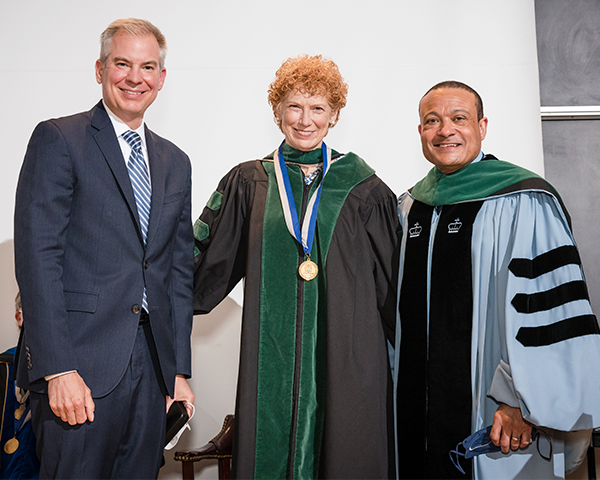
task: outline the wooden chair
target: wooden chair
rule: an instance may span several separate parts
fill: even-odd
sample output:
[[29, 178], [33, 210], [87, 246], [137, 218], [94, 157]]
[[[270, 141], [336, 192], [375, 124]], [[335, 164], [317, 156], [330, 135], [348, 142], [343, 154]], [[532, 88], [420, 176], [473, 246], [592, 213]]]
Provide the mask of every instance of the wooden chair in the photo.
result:
[[176, 451], [174, 456], [175, 460], [182, 462], [182, 472], [183, 480], [194, 480], [194, 463], [206, 459], [218, 459], [218, 478], [221, 480], [229, 480], [230, 476], [232, 452], [233, 431], [235, 422], [235, 418], [233, 414], [229, 414], [225, 417], [221, 431], [211, 440], [205, 445], [199, 449], [194, 451]]

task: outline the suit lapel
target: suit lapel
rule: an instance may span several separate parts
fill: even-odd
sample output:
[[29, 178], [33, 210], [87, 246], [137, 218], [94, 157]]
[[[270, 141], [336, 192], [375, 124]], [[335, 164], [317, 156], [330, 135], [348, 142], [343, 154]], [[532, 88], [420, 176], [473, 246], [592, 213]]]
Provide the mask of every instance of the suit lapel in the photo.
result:
[[145, 126], [145, 134], [149, 160], [148, 159], [150, 171], [152, 188], [151, 207], [147, 239], [147, 246], [151, 243], [159, 225], [164, 201], [165, 189], [166, 167], [166, 159], [161, 148], [156, 140], [156, 135]]
[[[143, 242], [140, 226], [137, 207], [128, 171], [113, 127], [109, 117], [100, 101], [93, 111], [92, 116], [92, 126], [98, 131], [93, 136], [104, 156], [124, 197], [130, 211], [135, 219], [136, 228], [140, 242]], [[152, 200], [152, 207], [154, 204], [154, 200]]]

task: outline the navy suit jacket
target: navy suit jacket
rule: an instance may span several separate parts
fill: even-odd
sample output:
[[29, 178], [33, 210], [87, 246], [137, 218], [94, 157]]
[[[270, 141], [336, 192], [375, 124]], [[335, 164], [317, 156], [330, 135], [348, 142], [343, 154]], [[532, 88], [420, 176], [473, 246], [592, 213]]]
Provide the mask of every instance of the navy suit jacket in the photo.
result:
[[191, 164], [186, 154], [174, 145], [145, 128], [152, 187], [151, 209], [146, 249], [143, 244], [135, 200], [125, 161], [109, 116], [100, 102], [88, 112], [42, 122], [35, 128], [29, 143], [17, 186], [14, 233], [16, 278], [20, 288], [25, 324], [19, 344], [17, 364], [17, 382], [21, 387], [43, 393], [46, 387], [44, 376], [77, 369], [95, 397], [105, 396], [118, 384], [128, 366], [138, 327], [143, 288], [147, 289], [151, 328], [167, 392], [173, 397], [175, 374], [191, 376], [191, 348], [193, 268], [193, 235], [191, 219]]

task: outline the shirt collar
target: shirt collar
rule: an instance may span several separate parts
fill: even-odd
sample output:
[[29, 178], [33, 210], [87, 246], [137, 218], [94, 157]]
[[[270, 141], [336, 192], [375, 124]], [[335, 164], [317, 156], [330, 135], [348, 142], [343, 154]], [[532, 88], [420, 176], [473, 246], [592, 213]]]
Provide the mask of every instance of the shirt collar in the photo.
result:
[[470, 163], [475, 163], [480, 161], [483, 157], [484, 155], [482, 151], [480, 151], [479, 155]]
[[[121, 137], [124, 133], [132, 129], [115, 114], [111, 111], [103, 100], [102, 101], [105, 109], [110, 119], [114, 129], [117, 137]], [[146, 144], [144, 123], [142, 123], [137, 129], [133, 130], [140, 135], [143, 147], [147, 148]]]

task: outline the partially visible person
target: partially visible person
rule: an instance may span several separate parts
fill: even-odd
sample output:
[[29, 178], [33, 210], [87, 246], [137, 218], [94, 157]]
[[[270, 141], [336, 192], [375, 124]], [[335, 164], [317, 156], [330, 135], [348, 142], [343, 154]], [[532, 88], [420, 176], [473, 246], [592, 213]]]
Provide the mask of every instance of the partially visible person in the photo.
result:
[[[0, 404], [4, 407], [2, 411], [0, 446], [1, 450], [0, 465], [0, 479], [38, 479], [40, 463], [36, 453], [36, 439], [32, 428], [29, 393], [28, 391], [18, 387], [12, 378], [14, 355], [17, 347], [13, 347], [0, 355]], [[17, 293], [15, 300], [15, 319], [21, 331], [23, 321], [20, 293]]]
[[16, 277], [21, 291], [25, 323], [16, 358], [17, 384], [31, 391], [32, 419], [37, 439], [42, 478], [157, 478], [162, 458], [167, 408], [174, 399], [193, 403], [194, 396], [186, 380], [191, 376], [191, 347], [193, 276], [193, 234], [191, 216], [191, 163], [186, 154], [169, 141], [158, 136], [144, 124], [144, 115], [165, 83], [166, 39], [159, 29], [143, 19], [121, 19], [111, 23], [101, 36], [100, 58], [95, 63], [96, 82], [102, 86], [102, 100], [89, 111], [40, 123], [32, 134], [19, 177], [16, 196], [14, 237]]
[[318, 56], [303, 55], [284, 61], [267, 93], [277, 124], [284, 136], [282, 144], [263, 159], [239, 164], [222, 179], [195, 225], [196, 250], [194, 313], [207, 313], [220, 303], [243, 277], [245, 290], [233, 457], [233, 476], [239, 478], [388, 478], [392, 473], [392, 441], [391, 378], [387, 347], [393, 336], [397, 274], [393, 272], [398, 226], [395, 196], [368, 165], [354, 153], [343, 154], [329, 148], [323, 141], [346, 103], [347, 86], [334, 62]]
[[[399, 199], [399, 213], [403, 233], [399, 276], [400, 294], [395, 357], [399, 477], [404, 478], [562, 478], [583, 460], [591, 429], [600, 425], [600, 328], [591, 308], [579, 254], [571, 232], [569, 216], [558, 193], [548, 182], [529, 171], [481, 152], [481, 144], [487, 133], [488, 120], [483, 114], [483, 103], [476, 91], [461, 82], [449, 81], [434, 85], [419, 103], [420, 124], [418, 128], [425, 158], [435, 166], [428, 175]], [[471, 434], [491, 425], [491, 442], [502, 450], [459, 462], [467, 472], [464, 476], [451, 462], [449, 452]], [[533, 426], [546, 433], [531, 445]]]

